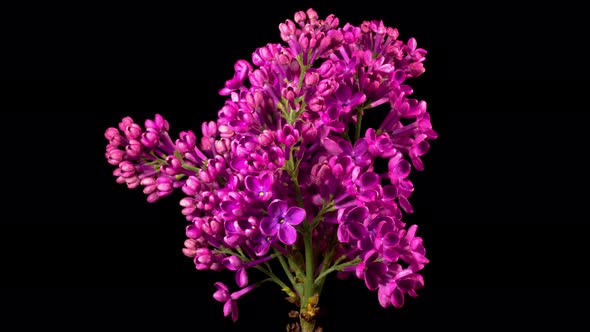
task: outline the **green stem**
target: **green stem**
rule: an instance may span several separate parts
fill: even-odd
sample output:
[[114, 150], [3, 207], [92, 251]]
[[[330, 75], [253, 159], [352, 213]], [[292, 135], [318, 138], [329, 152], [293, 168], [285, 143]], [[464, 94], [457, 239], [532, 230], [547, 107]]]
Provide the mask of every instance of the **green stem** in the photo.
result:
[[258, 266], [253, 267], [265, 274], [273, 281], [279, 285], [282, 289], [284, 291], [290, 296], [295, 296], [295, 294], [292, 289], [281, 280], [273, 273], [265, 269], [258, 265]]
[[331, 198], [329, 203], [324, 203], [324, 204], [322, 208], [318, 213], [312, 222], [312, 226], [311, 229], [314, 229], [321, 221], [324, 214], [328, 212], [334, 211], [334, 203], [332, 199], [333, 198]]
[[301, 189], [298, 181], [297, 178], [294, 178], [293, 180], [295, 188], [297, 200], [299, 207], [304, 208], [304, 204], [302, 198]]
[[360, 258], [358, 257], [353, 260], [352, 261], [341, 264], [337, 264], [338, 262], [344, 258], [343, 256], [342, 258], [340, 258], [335, 262], [336, 264], [321, 273], [316, 279], [314, 283], [315, 284], [319, 285], [320, 282], [329, 274], [333, 272], [341, 269], [345, 267], [352, 266], [356, 265], [360, 263]]
[[279, 251], [275, 248], [274, 247], [275, 253], [279, 254], [277, 256], [280, 263], [293, 287], [295, 286], [295, 280], [282, 253], [278, 252]]
[[301, 331], [304, 332], [314, 332], [315, 328], [315, 320], [307, 321], [303, 319], [300, 319]]
[[[240, 258], [244, 261], [248, 262], [252, 260], [244, 254], [243, 250], [239, 247], [238, 246], [237, 251], [232, 250], [232, 249], [221, 246], [221, 247], [214, 250], [217, 251], [217, 252], [233, 256], [236, 256]], [[280, 252], [274, 252], [276, 253], [270, 255], [270, 260], [271, 260], [280, 255]]]
[[305, 65], [303, 62], [303, 55], [301, 52], [296, 58], [297, 61], [300, 67], [300, 75], [298, 81], [298, 87], [301, 88], [303, 84], [306, 72], [311, 66], [311, 64]]
[[193, 171], [198, 174], [198, 173], [200, 170], [200, 168], [189, 165], [183, 162], [182, 161], [181, 167], [187, 170]]
[[299, 184], [297, 176], [298, 176], [298, 172], [296, 168], [296, 162], [295, 164], [293, 153], [293, 149], [291, 149], [290, 157], [288, 161], [285, 165], [288, 166], [287, 170], [290, 176], [295, 188], [296, 195], [296, 199], [298, 204], [300, 208], [305, 208], [304, 205], [302, 197], [301, 189]]
[[303, 332], [313, 332], [315, 328], [315, 306], [316, 308], [318, 297], [312, 304], [311, 299], [314, 295], [314, 257], [312, 241], [312, 231], [309, 224], [305, 221], [304, 241], [305, 257], [305, 276], [303, 294], [304, 292], [303, 299], [300, 304], [300, 324]]
[[[303, 230], [301, 233], [304, 240], [304, 250], [305, 254], [304, 258], [305, 264], [305, 276], [303, 288], [303, 297], [300, 303], [300, 323], [303, 331], [310, 331], [312, 332], [315, 325], [315, 320], [313, 317], [304, 319], [303, 316], [307, 316], [310, 299], [314, 294], [314, 256], [312, 238], [313, 229], [308, 220], [305, 220], [303, 224]], [[294, 185], [298, 204], [301, 208], [305, 208], [303, 202], [301, 191], [297, 176], [297, 172], [293, 158], [291, 157], [288, 164], [288, 170]]]
[[198, 173], [200, 170], [200, 168], [187, 164], [184, 161], [184, 159], [181, 154], [178, 150], [176, 150], [174, 151], [174, 155], [181, 163], [181, 167], [187, 170], [193, 171], [198, 174]]
[[358, 109], [356, 127], [355, 138], [355, 142], [360, 138], [362, 122], [363, 113], [364, 109], [362, 108], [360, 108]]
[[304, 234], [305, 258], [305, 268], [306, 272], [305, 274], [304, 293], [304, 303], [306, 304], [309, 299], [313, 294], [314, 268], [314, 259], [311, 230], [307, 229], [307, 230]]
[[[333, 256], [335, 247], [333, 245], [331, 249], [326, 255], [325, 254], [321, 265], [321, 269], [318, 274], [321, 275], [329, 268], [329, 264], [332, 257]], [[316, 281], [315, 280], [314, 284], [317, 284], [317, 278]], [[338, 262], [337, 260], [336, 263]]]

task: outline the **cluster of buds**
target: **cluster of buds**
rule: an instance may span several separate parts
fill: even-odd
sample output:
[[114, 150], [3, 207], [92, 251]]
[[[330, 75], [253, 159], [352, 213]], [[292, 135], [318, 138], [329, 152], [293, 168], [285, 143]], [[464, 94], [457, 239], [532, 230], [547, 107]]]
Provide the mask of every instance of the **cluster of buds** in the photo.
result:
[[[169, 137], [169, 123], [159, 115], [141, 126], [126, 116], [117, 127], [106, 129], [108, 163], [117, 167], [114, 172], [118, 182], [133, 188], [141, 186], [149, 202], [154, 202], [178, 189], [186, 195], [179, 202], [188, 223], [183, 253], [192, 259], [198, 270], [233, 271], [237, 290], [220, 282], [215, 284], [214, 299], [224, 303], [224, 314], [236, 320], [238, 316], [237, 300], [263, 282], [275, 282], [300, 309], [303, 325], [313, 322], [319, 295], [327, 275], [335, 271], [340, 279], [352, 276], [362, 279], [370, 291], [376, 291], [380, 306], [402, 307], [406, 295], [414, 297], [424, 283], [420, 272], [428, 262], [416, 225], [405, 225], [403, 215], [414, 212], [409, 200], [414, 188], [409, 176], [412, 169], [423, 170], [421, 157], [429, 150], [429, 141], [436, 138], [424, 101], [411, 98], [413, 91], [406, 81], [423, 74], [426, 51], [417, 47], [416, 39], [398, 40], [398, 30], [384, 25], [381, 20], [366, 21], [357, 26], [348, 23], [341, 27], [338, 18], [332, 14], [321, 20], [313, 9], [295, 13], [294, 18], [278, 25], [283, 43], [270, 43], [255, 50], [250, 61], [240, 60], [235, 63], [235, 73], [218, 93], [227, 98], [215, 121], [202, 123], [200, 138], [192, 131], [183, 131], [175, 141]], [[385, 112], [378, 128], [363, 126], [362, 119], [365, 112]], [[256, 282], [251, 281], [252, 270], [266, 277]], [[283, 274], [269, 268], [272, 261], [281, 265]]]

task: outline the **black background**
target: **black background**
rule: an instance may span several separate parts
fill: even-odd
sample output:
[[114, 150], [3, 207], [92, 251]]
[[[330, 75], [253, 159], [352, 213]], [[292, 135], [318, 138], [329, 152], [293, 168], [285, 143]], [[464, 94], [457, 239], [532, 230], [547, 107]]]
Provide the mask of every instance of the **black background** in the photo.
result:
[[428, 51], [425, 74], [412, 82], [415, 97], [426, 100], [434, 128], [440, 135], [424, 159], [426, 169], [410, 175], [417, 189], [410, 199], [417, 211], [405, 219], [418, 225], [431, 263], [424, 269], [425, 287], [401, 309], [381, 309], [374, 294], [357, 280], [327, 282], [321, 305], [326, 310], [325, 331], [356, 330], [428, 330], [435, 328], [465, 331], [509, 327], [535, 329], [552, 325], [566, 331], [585, 325], [590, 289], [588, 271], [587, 163], [588, 75], [587, 29], [583, 10], [565, 2], [520, 8], [500, 2], [428, 5], [417, 3], [369, 1], [347, 4], [331, 1], [288, 1], [278, 4], [217, 2], [206, 6], [154, 3], [108, 5], [103, 3], [28, 5], [3, 11], [1, 78], [5, 79], [2, 91], [3, 218], [0, 224], [0, 269], [2, 276], [0, 321], [19, 331], [37, 327], [82, 331], [93, 329], [167, 330], [228, 331], [283, 331], [289, 306], [278, 289], [264, 286], [240, 300], [240, 319], [236, 324], [223, 316], [222, 305], [212, 298], [215, 280], [232, 280], [229, 274], [195, 270], [191, 260], [181, 254], [185, 223], [175, 194], [154, 205], [146, 202], [143, 193], [117, 185], [104, 156], [104, 130], [129, 115], [139, 122], [159, 112], [170, 121], [172, 134], [189, 129], [199, 132], [201, 122], [214, 119], [225, 99], [216, 93], [233, 73], [233, 64], [267, 42], [280, 42], [278, 25], [298, 11], [313, 7], [322, 18], [332, 13], [340, 18], [341, 25], [375, 19], [398, 28], [403, 41], [413, 36]]

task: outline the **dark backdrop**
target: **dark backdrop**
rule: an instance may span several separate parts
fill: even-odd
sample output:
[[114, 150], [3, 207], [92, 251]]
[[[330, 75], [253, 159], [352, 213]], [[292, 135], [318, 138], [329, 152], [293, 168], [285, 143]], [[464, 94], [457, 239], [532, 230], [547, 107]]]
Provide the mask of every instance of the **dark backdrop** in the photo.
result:
[[172, 134], [189, 129], [198, 131], [202, 121], [213, 120], [225, 100], [216, 92], [233, 73], [233, 63], [268, 42], [280, 42], [278, 25], [298, 11], [313, 7], [322, 18], [333, 12], [343, 23], [379, 19], [399, 29], [401, 39], [416, 38], [419, 46], [428, 50], [425, 74], [412, 82], [416, 97], [426, 100], [438, 138], [425, 158], [425, 171], [410, 175], [417, 189], [410, 199], [417, 211], [406, 220], [418, 224], [431, 262], [424, 270], [425, 284], [417, 299], [408, 299], [403, 309], [381, 309], [375, 296], [360, 281], [328, 279], [321, 303], [327, 314], [326, 331], [355, 330], [429, 330], [436, 328], [462, 331], [513, 327], [533, 329], [554, 325], [565, 331], [582, 324], [588, 310], [587, 233], [587, 134], [588, 58], [583, 10], [563, 2], [520, 8], [504, 3], [427, 5], [418, 3], [370, 1], [348, 4], [333, 1], [288, 1], [277, 4], [215, 2], [207, 6], [159, 4], [52, 4], [23, 6], [4, 10], [2, 79], [3, 215], [0, 225], [1, 320], [19, 331], [37, 327], [82, 331], [93, 329], [134, 330], [150, 329], [211, 331], [214, 325], [218, 331], [282, 331], [289, 306], [278, 289], [264, 286], [240, 300], [240, 319], [237, 324], [222, 315], [222, 305], [212, 298], [215, 280], [230, 280], [232, 275], [194, 270], [191, 260], [181, 254], [185, 223], [175, 195], [155, 204], [146, 203], [143, 193], [116, 184], [104, 156], [104, 130], [129, 115], [139, 122], [159, 112], [170, 121]]

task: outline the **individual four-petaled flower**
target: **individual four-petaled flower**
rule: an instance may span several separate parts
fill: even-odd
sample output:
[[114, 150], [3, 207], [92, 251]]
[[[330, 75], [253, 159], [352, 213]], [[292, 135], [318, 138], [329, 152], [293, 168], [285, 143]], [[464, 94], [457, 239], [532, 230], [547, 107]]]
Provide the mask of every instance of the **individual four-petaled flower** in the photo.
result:
[[277, 199], [271, 202], [268, 207], [268, 215], [261, 219], [260, 228], [263, 234], [270, 236], [278, 235], [278, 239], [283, 243], [289, 245], [295, 243], [297, 238], [297, 232], [294, 226], [299, 225], [306, 218], [306, 213], [304, 209], [295, 206], [289, 207], [285, 201]]

